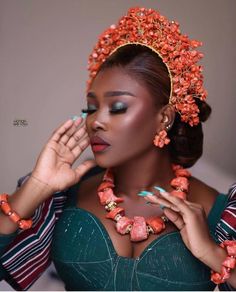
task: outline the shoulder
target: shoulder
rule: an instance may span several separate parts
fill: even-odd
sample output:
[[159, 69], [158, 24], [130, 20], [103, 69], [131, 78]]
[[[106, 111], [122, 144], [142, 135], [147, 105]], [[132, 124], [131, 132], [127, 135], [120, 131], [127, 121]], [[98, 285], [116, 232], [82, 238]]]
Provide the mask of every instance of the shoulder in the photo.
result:
[[207, 215], [210, 211], [216, 199], [220, 192], [205, 183], [194, 177], [191, 177], [190, 180], [189, 196], [189, 200], [193, 202], [201, 205], [204, 209]]

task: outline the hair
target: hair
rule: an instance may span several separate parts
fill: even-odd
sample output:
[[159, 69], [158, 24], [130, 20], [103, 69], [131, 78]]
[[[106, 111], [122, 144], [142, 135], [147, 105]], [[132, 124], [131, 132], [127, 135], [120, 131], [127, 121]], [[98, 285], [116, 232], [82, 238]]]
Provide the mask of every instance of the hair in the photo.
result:
[[[155, 105], [159, 107], [169, 104], [171, 83], [167, 67], [159, 56], [149, 48], [141, 45], [134, 45], [130, 44], [119, 48], [110, 56], [106, 60], [99, 69], [100, 72], [108, 68], [116, 67], [120, 67], [137, 80], [145, 85], [154, 98]], [[190, 167], [194, 165], [197, 160], [201, 157], [203, 150], [203, 137], [202, 122], [205, 122], [208, 118], [211, 112], [211, 107], [206, 103], [196, 98], [196, 103], [200, 110], [199, 115], [200, 123], [196, 126], [193, 127], [186, 123], [181, 121], [180, 115], [177, 113], [171, 129], [169, 130], [168, 135], [171, 141], [169, 147], [171, 158], [173, 163], [182, 165], [184, 167]]]

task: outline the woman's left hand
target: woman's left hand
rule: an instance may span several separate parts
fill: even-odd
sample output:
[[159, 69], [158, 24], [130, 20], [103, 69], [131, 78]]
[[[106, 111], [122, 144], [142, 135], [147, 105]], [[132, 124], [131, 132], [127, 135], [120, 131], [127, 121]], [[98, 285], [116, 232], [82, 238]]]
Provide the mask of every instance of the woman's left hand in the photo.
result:
[[162, 192], [157, 195], [150, 196], [146, 196], [145, 199], [146, 200], [153, 204], [156, 204], [164, 206], [164, 213], [167, 218], [175, 224], [180, 231], [183, 240], [186, 246], [192, 253], [196, 257], [200, 260], [204, 261], [210, 251], [216, 247], [216, 244], [211, 237], [209, 231], [206, 220], [206, 216], [203, 208], [201, 205], [184, 200], [176, 197], [166, 192]]

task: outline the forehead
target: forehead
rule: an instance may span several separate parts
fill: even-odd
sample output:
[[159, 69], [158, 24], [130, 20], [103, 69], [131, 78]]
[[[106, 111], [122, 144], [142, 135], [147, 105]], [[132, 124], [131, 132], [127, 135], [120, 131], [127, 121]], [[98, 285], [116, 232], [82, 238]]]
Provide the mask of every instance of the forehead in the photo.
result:
[[107, 68], [99, 72], [93, 81], [89, 90], [89, 92], [91, 91], [97, 93], [101, 93], [101, 94], [107, 91], [118, 90], [127, 91], [131, 92], [135, 95], [146, 94], [148, 93], [146, 88], [142, 82], [127, 72], [124, 68], [118, 67], [114, 67], [110, 68]]

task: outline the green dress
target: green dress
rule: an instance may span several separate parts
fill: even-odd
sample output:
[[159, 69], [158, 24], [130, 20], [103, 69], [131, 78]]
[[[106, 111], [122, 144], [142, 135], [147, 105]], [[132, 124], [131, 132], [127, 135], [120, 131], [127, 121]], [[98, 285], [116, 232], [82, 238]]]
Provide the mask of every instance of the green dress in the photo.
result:
[[[64, 281], [66, 290], [91, 290], [112, 291], [121, 290], [134, 291], [147, 290], [151, 291], [166, 290], [214, 290], [215, 284], [210, 281], [210, 269], [192, 255], [190, 251], [186, 248], [178, 231], [169, 233], [161, 236], [149, 244], [138, 258], [130, 258], [119, 256], [116, 252], [108, 233], [99, 219], [88, 211], [76, 207], [75, 200], [79, 185], [61, 194], [55, 194], [34, 216], [35, 225], [32, 229], [17, 235], [0, 236], [0, 255], [2, 255], [0, 263], [0, 280], [4, 278], [14, 287], [18, 290], [28, 289], [50, 263], [52, 258], [60, 278]], [[221, 215], [226, 206], [228, 198], [226, 195], [220, 194], [217, 198], [208, 217], [208, 222], [211, 233], [215, 240], [216, 225], [220, 221]], [[36, 263], [46, 256], [48, 262], [42, 261], [44, 268]], [[62, 202], [62, 198], [69, 196], [65, 208]], [[25, 271], [23, 265], [28, 268], [27, 273], [22, 273]], [[59, 212], [61, 216], [53, 216]], [[5, 251], [10, 242], [10, 247]]]
[[[108, 233], [99, 219], [94, 215], [83, 209], [75, 207], [74, 201], [70, 203], [65, 209], [59, 221], [56, 226], [52, 248], [52, 258], [59, 275], [66, 285], [66, 290], [88, 290], [115, 291], [120, 290], [133, 291], [150, 290], [148, 291], [169, 290], [214, 290], [215, 284], [210, 281], [210, 269], [192, 255], [183, 242], [179, 232], [177, 231], [161, 236], [149, 244], [138, 258], [130, 258], [119, 256], [116, 252]], [[226, 200], [226, 195], [219, 195], [208, 217], [209, 225], [213, 235], [221, 213], [225, 206]]]

